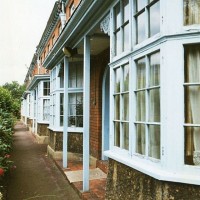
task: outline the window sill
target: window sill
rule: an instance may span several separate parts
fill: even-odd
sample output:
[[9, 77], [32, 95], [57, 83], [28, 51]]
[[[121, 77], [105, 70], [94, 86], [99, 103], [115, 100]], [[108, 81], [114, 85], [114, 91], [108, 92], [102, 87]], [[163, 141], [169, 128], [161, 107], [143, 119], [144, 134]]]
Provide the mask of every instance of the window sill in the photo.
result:
[[[168, 171], [165, 169], [163, 169], [161, 164], [155, 163], [152, 162], [147, 160], [143, 160], [140, 158], [136, 156], [124, 155], [124, 153], [117, 152], [113, 150], [109, 150], [104, 152], [104, 155], [110, 158], [141, 172], [161, 181], [166, 181], [184, 183], [189, 184], [200, 185], [200, 173], [191, 173], [181, 170], [177, 170], [177, 172], [172, 172]], [[192, 167], [190, 171], [194, 171]]]
[[49, 121], [37, 121], [37, 123], [44, 124], [49, 124]]
[[50, 126], [47, 128], [55, 132], [63, 132], [63, 127], [52, 127]]

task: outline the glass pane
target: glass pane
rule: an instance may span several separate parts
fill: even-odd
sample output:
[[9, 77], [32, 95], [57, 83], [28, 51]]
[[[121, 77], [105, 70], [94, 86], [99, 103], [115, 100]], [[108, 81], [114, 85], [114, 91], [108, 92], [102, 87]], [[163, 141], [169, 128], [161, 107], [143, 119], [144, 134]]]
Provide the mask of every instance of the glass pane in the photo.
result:
[[114, 145], [120, 147], [120, 123], [119, 122], [115, 122], [114, 125], [114, 132], [115, 130], [114, 137]]
[[139, 11], [143, 8], [144, 8], [146, 4], [146, 0], [138, 0], [136, 1], [137, 5], [137, 11]]
[[149, 96], [149, 121], [152, 122], [160, 122], [160, 89], [152, 89], [151, 91], [150, 89]]
[[200, 1], [194, 0], [184, 0], [184, 25], [200, 24]]
[[123, 141], [122, 148], [128, 150], [129, 150], [129, 123], [123, 123]]
[[185, 88], [185, 122], [188, 123], [196, 124], [200, 124], [200, 86], [188, 86], [186, 87]]
[[136, 127], [136, 153], [138, 153], [144, 155], [145, 155], [145, 147], [146, 143], [145, 130], [145, 125], [141, 124], [137, 124]]
[[129, 89], [129, 64], [128, 64], [124, 66], [123, 67], [123, 91], [128, 91]]
[[188, 82], [195, 83], [200, 83], [200, 50], [200, 45], [189, 45], [185, 47], [185, 82], [188, 83]]
[[123, 50], [125, 51], [129, 50], [129, 24], [125, 25], [127, 26], [124, 26], [123, 32], [124, 30], [123, 35], [123, 47], [124, 45]]
[[115, 98], [115, 118], [116, 120], [120, 120], [120, 95], [116, 95]]
[[200, 149], [200, 127], [185, 127], [185, 164], [194, 165], [200, 165], [200, 153], [199, 155]]
[[151, 6], [150, 9], [150, 21], [149, 19], [150, 23], [150, 37], [160, 32], [160, 5], [159, 0], [158, 2]]
[[120, 68], [117, 68], [115, 71], [115, 93], [121, 92], [120, 91], [120, 87], [121, 73], [119, 72], [121, 72]]
[[152, 125], [150, 125], [149, 128], [149, 155], [147, 155], [153, 158], [160, 159], [160, 126]]
[[140, 89], [145, 88], [146, 84], [146, 71], [145, 62], [145, 58], [143, 58], [137, 61], [137, 89]]
[[120, 43], [121, 45], [121, 33], [119, 30], [117, 33], [116, 31], [115, 38], [115, 54], [118, 55], [121, 53], [121, 48], [122, 50]]
[[124, 17], [124, 21], [125, 23], [128, 19], [129, 21], [129, 0], [124, 0], [123, 3], [123, 7]]
[[83, 115], [83, 93], [79, 93], [77, 94], [76, 105], [76, 115]]
[[77, 65], [76, 71], [77, 73], [77, 88], [83, 88], [83, 66], [81, 65]]
[[68, 126], [71, 127], [75, 127], [76, 121], [75, 123], [76, 119], [75, 121], [75, 116], [69, 116], [68, 119]]
[[72, 88], [76, 88], [76, 68], [74, 66], [70, 66], [69, 69], [69, 80], [68, 84], [69, 86], [67, 87]]
[[77, 116], [76, 119], [77, 127], [83, 127], [83, 116]]
[[63, 106], [64, 98], [64, 94], [62, 92], [60, 95], [60, 115], [61, 115], [65, 114], [63, 112]]
[[117, 5], [114, 10], [115, 14], [115, 30], [120, 27], [121, 23], [120, 19], [121, 21], [120, 14], [120, 4], [117, 4]]
[[60, 126], [63, 126], [63, 116], [60, 116]]
[[136, 99], [136, 106], [137, 104], [136, 113], [136, 120], [139, 121], [145, 121], [146, 119], [146, 108], [145, 91], [139, 91], [141, 92], [137, 92]]
[[156, 86], [160, 85], [160, 53], [158, 52], [159, 53], [152, 54], [150, 57], [150, 71], [149, 80], [149, 84], [150, 88], [152, 86]]
[[124, 100], [123, 105], [123, 120], [124, 120], [128, 121], [129, 119], [129, 94], [124, 94], [123, 97], [123, 102]]
[[137, 43], [139, 43], [145, 40], [146, 36], [145, 35], [145, 13], [140, 14], [137, 18]]

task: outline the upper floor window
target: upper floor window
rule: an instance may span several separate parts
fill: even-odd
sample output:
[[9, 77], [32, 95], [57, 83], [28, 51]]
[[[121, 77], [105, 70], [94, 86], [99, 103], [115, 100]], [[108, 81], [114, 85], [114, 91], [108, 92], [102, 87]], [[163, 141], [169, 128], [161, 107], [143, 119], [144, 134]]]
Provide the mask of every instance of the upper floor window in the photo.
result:
[[120, 1], [114, 8], [114, 37], [115, 51], [115, 55], [118, 55], [123, 52], [128, 50], [129, 48], [129, 10], [129, 0], [120, 0]]
[[43, 85], [43, 95], [45, 96], [49, 96], [50, 94], [50, 82], [48, 81], [49, 82], [44, 82]]
[[75, 5], [73, 0], [69, 7], [69, 16], [71, 16], [75, 10]]
[[198, 44], [196, 45], [189, 45], [185, 46], [184, 51], [185, 49], [185, 81], [184, 85], [185, 93], [185, 125], [184, 123], [185, 131], [185, 164], [194, 165], [200, 165], [199, 155], [200, 149], [200, 94], [200, 45]]
[[56, 41], [55, 33], [52, 37], [52, 45], [54, 45]]
[[160, 32], [160, 4], [159, 0], [135, 0], [134, 3], [134, 18], [136, 22], [136, 42], [137, 44], [154, 35]]
[[196, 0], [184, 0], [184, 25], [200, 24], [200, 1]]
[[159, 52], [143, 57], [136, 61], [136, 88], [135, 92], [136, 102], [136, 118], [135, 122], [136, 134], [136, 153], [149, 157], [153, 158], [160, 159], [160, 53]]
[[55, 66], [51, 72], [51, 91], [54, 91], [56, 88], [56, 78], [57, 66], [56, 68]]

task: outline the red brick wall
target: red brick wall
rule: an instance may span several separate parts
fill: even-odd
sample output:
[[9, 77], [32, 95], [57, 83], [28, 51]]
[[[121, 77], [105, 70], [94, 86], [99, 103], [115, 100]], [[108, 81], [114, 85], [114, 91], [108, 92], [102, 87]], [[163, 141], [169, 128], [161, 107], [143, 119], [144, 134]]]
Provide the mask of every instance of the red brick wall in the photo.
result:
[[99, 159], [101, 158], [102, 130], [102, 83], [104, 72], [106, 67], [109, 62], [109, 50], [106, 50], [95, 58], [91, 63], [91, 67], [90, 90], [90, 154], [96, 158]]

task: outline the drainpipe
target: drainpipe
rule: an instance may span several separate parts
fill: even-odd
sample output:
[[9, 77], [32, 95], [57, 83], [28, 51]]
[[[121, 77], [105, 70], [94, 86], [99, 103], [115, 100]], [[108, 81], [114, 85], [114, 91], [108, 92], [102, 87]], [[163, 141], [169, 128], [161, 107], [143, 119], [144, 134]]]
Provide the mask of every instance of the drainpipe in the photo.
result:
[[64, 3], [65, 2], [61, 1], [61, 11], [59, 15], [60, 17], [62, 30], [64, 27], [66, 22], [66, 18], [65, 9]]

